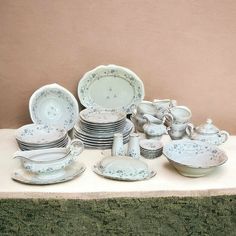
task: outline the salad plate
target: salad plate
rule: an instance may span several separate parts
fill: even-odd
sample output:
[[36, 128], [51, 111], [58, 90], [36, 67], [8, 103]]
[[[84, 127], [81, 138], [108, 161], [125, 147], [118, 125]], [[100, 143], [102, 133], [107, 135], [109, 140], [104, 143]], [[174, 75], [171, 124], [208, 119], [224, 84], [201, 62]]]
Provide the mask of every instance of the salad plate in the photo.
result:
[[94, 164], [93, 170], [95, 173], [105, 178], [122, 181], [137, 181], [146, 180], [151, 178], [156, 175], [156, 171], [149, 169], [148, 165], [145, 162], [125, 156], [108, 156], [103, 159], [95, 165]]
[[85, 73], [79, 82], [78, 87], [78, 96], [80, 100], [81, 104], [87, 108], [97, 108], [115, 111], [122, 111], [131, 114], [134, 107], [142, 101], [144, 97], [144, 86], [142, 80], [133, 72], [127, 68], [115, 65], [101, 65], [92, 70]]
[[173, 141], [164, 146], [163, 153], [171, 164], [176, 168], [179, 173], [185, 176], [192, 177], [200, 177], [210, 173], [217, 167], [223, 164], [228, 160], [227, 156], [224, 151], [220, 149], [216, 146], [205, 142], [200, 141], [183, 139], [184, 140], [179, 140]]
[[42, 87], [35, 91], [30, 98], [29, 105], [30, 115], [33, 122], [37, 124], [53, 125], [58, 127], [63, 128], [68, 131], [68, 130], [72, 129], [78, 118], [79, 111], [77, 99], [72, 95], [69, 91], [63, 87], [57, 84], [50, 84]]
[[38, 185], [46, 185], [64, 182], [71, 180], [79, 176], [84, 172], [86, 168], [84, 164], [78, 162], [74, 164], [65, 168], [65, 169], [57, 171], [51, 173], [41, 174], [36, 174], [28, 171], [22, 168], [20, 168], [14, 171], [12, 175], [12, 179], [18, 182], [25, 183], [23, 184]]

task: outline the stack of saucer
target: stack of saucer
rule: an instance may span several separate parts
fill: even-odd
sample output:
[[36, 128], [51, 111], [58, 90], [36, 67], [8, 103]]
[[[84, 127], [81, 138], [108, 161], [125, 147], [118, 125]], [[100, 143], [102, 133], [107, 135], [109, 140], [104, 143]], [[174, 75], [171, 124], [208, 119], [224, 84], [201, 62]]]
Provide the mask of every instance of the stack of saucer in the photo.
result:
[[162, 155], [163, 146], [162, 142], [158, 141], [159, 140], [149, 139], [144, 139], [140, 140], [140, 151], [142, 156], [148, 159], [153, 159]]
[[129, 139], [129, 134], [133, 131], [134, 127], [132, 122], [126, 119], [126, 114], [122, 112], [107, 111], [101, 110], [94, 110], [86, 109], [80, 112], [80, 118], [79, 122], [75, 125], [74, 130], [74, 138], [80, 139], [84, 144], [86, 148], [97, 149], [108, 149], [112, 147], [114, 133], [123, 133], [123, 139], [124, 143], [127, 143]]
[[60, 128], [54, 127], [50, 127], [46, 125], [28, 124], [30, 125], [27, 125], [23, 126], [16, 131], [16, 140], [21, 150], [33, 150], [44, 149], [62, 147], [66, 147], [69, 141], [69, 138], [67, 134], [66, 130]]

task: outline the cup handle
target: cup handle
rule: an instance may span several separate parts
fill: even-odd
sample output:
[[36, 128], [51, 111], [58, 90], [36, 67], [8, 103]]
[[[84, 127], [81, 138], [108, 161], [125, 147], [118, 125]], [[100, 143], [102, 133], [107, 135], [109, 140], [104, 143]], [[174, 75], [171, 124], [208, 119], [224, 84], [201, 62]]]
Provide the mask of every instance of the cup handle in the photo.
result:
[[167, 119], [168, 121], [169, 119], [170, 123], [169, 127], [172, 126], [173, 120], [174, 120], [173, 116], [169, 113], [165, 114], [164, 114], [163, 118], [163, 122], [164, 124]]
[[228, 132], [223, 130], [223, 131], [220, 132], [220, 134], [222, 142], [223, 143], [227, 141], [229, 137], [229, 133]]
[[191, 123], [189, 123], [186, 128], [186, 134], [190, 137], [191, 137], [194, 131], [194, 125]]
[[84, 150], [84, 146], [83, 142], [78, 139], [73, 139], [75, 140], [72, 140], [70, 145], [69, 147], [70, 151], [73, 156], [77, 156]]

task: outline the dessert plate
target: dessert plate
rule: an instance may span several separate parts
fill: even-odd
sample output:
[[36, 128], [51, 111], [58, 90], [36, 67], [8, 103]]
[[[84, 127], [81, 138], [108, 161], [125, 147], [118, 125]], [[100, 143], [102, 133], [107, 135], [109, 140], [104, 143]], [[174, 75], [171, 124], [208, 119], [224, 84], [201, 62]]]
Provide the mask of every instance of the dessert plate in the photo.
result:
[[33, 122], [37, 124], [41, 124], [57, 126], [57, 127], [66, 129], [67, 131], [72, 129], [78, 118], [79, 111], [77, 99], [72, 95], [69, 91], [63, 87], [57, 84], [49, 84], [51, 85], [46, 85], [40, 88], [34, 92], [30, 99], [29, 104], [30, 115]]
[[123, 111], [129, 114], [131, 114], [134, 107], [142, 101], [144, 97], [144, 86], [142, 80], [133, 72], [127, 68], [115, 65], [101, 65], [92, 70], [85, 73], [79, 82], [78, 87], [78, 96], [80, 100], [81, 104], [87, 108], [101, 108], [109, 110], [118, 111]]
[[74, 178], [79, 176], [84, 172], [86, 168], [84, 164], [77, 162], [77, 163], [67, 167], [65, 169], [48, 174], [36, 174], [29, 172], [22, 168], [15, 170], [12, 175], [12, 179], [19, 182], [26, 184], [35, 185], [45, 185], [59, 183], [68, 181], [74, 179]]
[[144, 162], [139, 160], [133, 159], [130, 157], [124, 156], [120, 157], [122, 156], [117, 157], [109, 156], [110, 157], [106, 157], [99, 162], [93, 167], [93, 171], [97, 174], [103, 177], [110, 179], [118, 180], [123, 181], [135, 181], [146, 180], [151, 178], [156, 175], [156, 171], [152, 170], [149, 169], [147, 164]]

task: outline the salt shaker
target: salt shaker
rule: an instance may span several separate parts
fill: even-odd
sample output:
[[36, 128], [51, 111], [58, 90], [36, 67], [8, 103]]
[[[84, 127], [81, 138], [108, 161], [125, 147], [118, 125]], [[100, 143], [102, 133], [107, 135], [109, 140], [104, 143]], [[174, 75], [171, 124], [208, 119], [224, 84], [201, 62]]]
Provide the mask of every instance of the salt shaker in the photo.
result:
[[114, 136], [112, 148], [112, 156], [124, 156], [124, 151], [123, 136], [121, 133], [117, 133], [115, 134], [114, 135]]
[[127, 155], [130, 156], [135, 159], [139, 159], [140, 157], [140, 152], [139, 139], [139, 135], [136, 133], [132, 133], [134, 134], [130, 134], [130, 137], [128, 145]]

